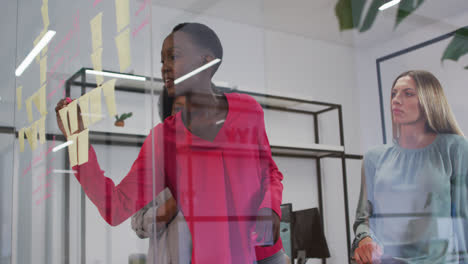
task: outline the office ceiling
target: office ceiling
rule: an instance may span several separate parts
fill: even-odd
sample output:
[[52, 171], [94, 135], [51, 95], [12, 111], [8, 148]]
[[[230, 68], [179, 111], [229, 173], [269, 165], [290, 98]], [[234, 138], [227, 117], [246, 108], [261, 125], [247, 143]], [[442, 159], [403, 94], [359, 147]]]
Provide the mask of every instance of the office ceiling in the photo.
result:
[[291, 1], [277, 0], [153, 0], [153, 6], [162, 6], [179, 9], [198, 14], [203, 14], [239, 23], [249, 24], [271, 30], [284, 32], [315, 39], [327, 41], [350, 46], [364, 46], [387, 41], [410, 32], [415, 29], [433, 24], [452, 30], [460, 26], [445, 22], [450, 18], [468, 12], [468, 0], [428, 0], [413, 14], [404, 21], [398, 28], [394, 29], [396, 8], [391, 8], [380, 12], [374, 25], [370, 31], [363, 33], [358, 33], [354, 31], [339, 32], [337, 20], [334, 13], [334, 8], [337, 0], [295, 0]]

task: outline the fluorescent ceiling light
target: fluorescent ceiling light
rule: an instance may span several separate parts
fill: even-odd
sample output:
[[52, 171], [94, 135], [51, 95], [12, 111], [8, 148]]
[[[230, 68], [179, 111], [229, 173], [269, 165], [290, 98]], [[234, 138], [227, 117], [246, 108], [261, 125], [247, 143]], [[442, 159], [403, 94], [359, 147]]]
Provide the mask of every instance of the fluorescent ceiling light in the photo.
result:
[[87, 75], [88, 74], [99, 75], [110, 77], [114, 77], [117, 78], [134, 80], [141, 81], [146, 81], [146, 77], [140, 76], [131, 75], [118, 73], [106, 72], [91, 70], [86, 70]]
[[382, 11], [399, 3], [400, 3], [400, 0], [393, 0], [391, 1], [390, 1], [386, 3], [379, 7], [379, 10]]
[[72, 174], [76, 173], [78, 171], [70, 170], [66, 170], [54, 169], [53, 172], [56, 173]]
[[42, 38], [39, 42], [31, 51], [26, 57], [23, 61], [18, 67], [15, 72], [15, 76], [19, 77], [30, 64], [33, 60], [41, 51], [50, 41], [54, 36], [56, 33], [55, 31], [49, 30]]
[[195, 75], [208, 68], [213, 66], [221, 61], [219, 58], [216, 58], [208, 63], [196, 69], [189, 73], [188, 73], [181, 77], [177, 78], [174, 82], [174, 84], [177, 84]]
[[72, 142], [74, 141], [68, 141], [64, 143], [57, 146], [52, 149], [53, 152], [57, 152], [57, 151], [66, 147], [74, 143]]

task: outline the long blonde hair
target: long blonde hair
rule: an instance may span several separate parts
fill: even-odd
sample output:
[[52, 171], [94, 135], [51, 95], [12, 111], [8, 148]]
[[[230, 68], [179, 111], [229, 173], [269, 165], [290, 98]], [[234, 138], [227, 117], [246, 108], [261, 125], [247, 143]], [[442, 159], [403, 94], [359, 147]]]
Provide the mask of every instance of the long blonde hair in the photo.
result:
[[[408, 76], [412, 78], [416, 84], [416, 88], [422, 114], [423, 114], [426, 121], [425, 127], [427, 132], [456, 134], [461, 136], [465, 136], [459, 127], [454, 115], [449, 105], [440, 83], [436, 77], [430, 72], [419, 70], [413, 70], [402, 73], [393, 81], [392, 90], [398, 80], [403, 77]], [[392, 114], [392, 122], [393, 138], [398, 138], [398, 126], [394, 123]]]

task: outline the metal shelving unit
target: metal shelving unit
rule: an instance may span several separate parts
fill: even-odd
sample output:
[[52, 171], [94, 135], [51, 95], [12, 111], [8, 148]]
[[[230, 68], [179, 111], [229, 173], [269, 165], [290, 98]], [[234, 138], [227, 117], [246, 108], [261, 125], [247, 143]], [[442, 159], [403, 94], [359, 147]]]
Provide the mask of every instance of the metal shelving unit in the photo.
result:
[[[265, 94], [228, 88], [229, 87], [216, 87], [221, 91], [227, 93], [234, 92], [247, 94], [255, 98], [264, 109], [268, 109], [296, 113], [313, 115], [315, 144], [296, 146], [289, 145], [271, 144], [271, 151], [274, 156], [278, 156], [308, 158], [315, 159], [317, 177], [319, 208], [321, 213], [322, 227], [324, 223], [321, 160], [327, 158], [334, 158], [341, 159], [342, 168], [343, 194], [345, 213], [345, 218], [348, 260], [351, 256], [351, 232], [349, 215], [347, 178], [346, 165], [346, 159], [362, 159], [362, 155], [346, 154], [344, 146], [345, 144], [344, 139], [342, 105], [316, 101]], [[336, 146], [320, 144], [319, 127], [318, 119], [320, 115], [331, 111], [336, 111], [339, 125], [339, 137], [340, 145]], [[158, 94], [162, 91], [163, 83], [162, 79], [139, 76], [144, 77], [146, 81], [126, 80], [119, 80], [116, 82], [115, 91], [120, 91], [140, 93], [151, 93], [151, 91]], [[141, 146], [146, 136], [142, 135], [120, 134], [115, 133], [91, 132], [90, 139], [102, 141], [106, 144], [129, 145]], [[88, 75], [87, 70], [92, 70], [89, 68], [82, 68], [66, 81], [66, 93], [69, 97], [72, 87], [81, 87], [81, 94], [86, 93], [86, 88], [93, 88], [98, 85], [88, 82]], [[326, 263], [326, 259], [322, 259], [322, 263]], [[103, 71], [109, 73], [116, 73], [109, 71]]]
[[[332, 158], [340, 159], [342, 165], [343, 197], [345, 212], [346, 233], [348, 253], [348, 259], [350, 259], [351, 239], [348, 200], [346, 161], [348, 159], [362, 159], [362, 155], [347, 154], [345, 150], [342, 109], [341, 105], [295, 98], [271, 95], [228, 88], [226, 87], [216, 87], [221, 91], [226, 93], [233, 92], [249, 94], [257, 100], [264, 109], [268, 109], [295, 113], [308, 114], [313, 117], [314, 127], [314, 137], [315, 144], [290, 145], [278, 144], [271, 144], [271, 149], [274, 156], [309, 158], [316, 160], [316, 173], [318, 187], [318, 191], [319, 208], [321, 213], [322, 227], [324, 222], [321, 162], [322, 159]], [[97, 144], [127, 146], [141, 146], [147, 135], [137, 134], [130, 134], [107, 132], [89, 131], [89, 140], [91, 144]], [[319, 127], [318, 119], [321, 114], [326, 113], [332, 111], [336, 111], [339, 125], [339, 137], [340, 145], [328, 145], [320, 144]], [[161, 93], [163, 84], [161, 79], [145, 77], [145, 81], [128, 80], [120, 79], [116, 82], [115, 91], [121, 91], [137, 93]], [[80, 95], [86, 94], [86, 88], [95, 88], [96, 84], [88, 81], [90, 73], [85, 72], [90, 68], [81, 68], [66, 81], [66, 96], [70, 96], [72, 89], [81, 88]], [[82, 190], [81, 201], [81, 207], [83, 211], [81, 215], [81, 231], [83, 236], [81, 242], [81, 253], [85, 257], [85, 241], [84, 237], [85, 231], [85, 195]], [[17, 133], [13, 127], [0, 127], [0, 133]], [[62, 135], [47, 134], [47, 139], [50, 140], [55, 136], [57, 140], [65, 140]], [[64, 201], [69, 203], [69, 193]], [[69, 217], [69, 210], [64, 210]], [[322, 263], [326, 263], [326, 259], [322, 259]], [[108, 71], [103, 71], [109, 73], [115, 73]], [[82, 261], [86, 260], [83, 256]], [[66, 244], [70, 243], [66, 240]]]

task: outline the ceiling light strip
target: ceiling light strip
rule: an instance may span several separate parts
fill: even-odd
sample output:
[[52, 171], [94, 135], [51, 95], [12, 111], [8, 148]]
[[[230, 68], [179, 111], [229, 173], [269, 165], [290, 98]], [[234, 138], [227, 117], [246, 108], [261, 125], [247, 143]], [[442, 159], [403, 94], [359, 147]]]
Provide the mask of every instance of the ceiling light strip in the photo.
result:
[[29, 66], [34, 59], [41, 51], [51, 40], [54, 36], [55, 36], [56, 32], [52, 30], [49, 30], [42, 38], [39, 42], [31, 51], [17, 68], [15, 71], [15, 74], [18, 78], [23, 73], [25, 69]]

